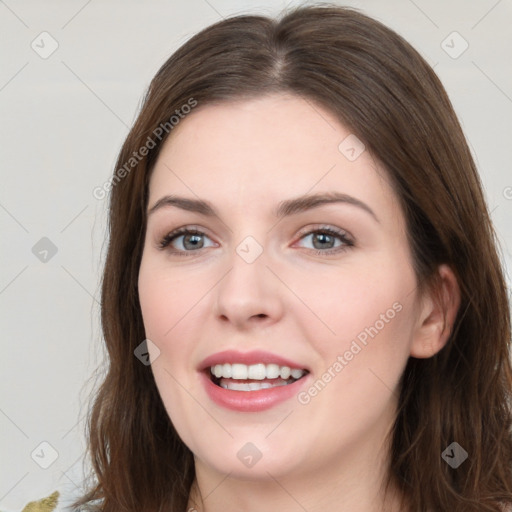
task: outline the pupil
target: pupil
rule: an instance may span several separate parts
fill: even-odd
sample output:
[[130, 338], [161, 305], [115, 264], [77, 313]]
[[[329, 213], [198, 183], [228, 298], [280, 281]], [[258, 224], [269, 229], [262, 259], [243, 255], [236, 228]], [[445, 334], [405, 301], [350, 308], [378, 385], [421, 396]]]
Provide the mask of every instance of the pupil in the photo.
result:
[[327, 242], [329, 244], [329, 248], [331, 248], [332, 247], [333, 237], [324, 233], [317, 233], [319, 234], [314, 234], [314, 236], [313, 240], [315, 248], [319, 248], [316, 244], [317, 241], [320, 241], [320, 243], [325, 245], [320, 245], [320, 248], [324, 248], [326, 247], [325, 243]]
[[[200, 235], [194, 234], [188, 234], [190, 235], [185, 235], [183, 242], [184, 247], [190, 249], [195, 249], [202, 248], [201, 237]], [[192, 246], [187, 247], [187, 246], [190, 242]]]

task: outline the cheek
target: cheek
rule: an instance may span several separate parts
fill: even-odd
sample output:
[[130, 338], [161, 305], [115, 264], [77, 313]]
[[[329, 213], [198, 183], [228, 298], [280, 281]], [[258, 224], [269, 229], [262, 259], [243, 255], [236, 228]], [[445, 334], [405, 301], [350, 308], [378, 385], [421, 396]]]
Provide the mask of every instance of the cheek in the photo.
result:
[[381, 387], [383, 382], [392, 389], [397, 384], [410, 353], [410, 345], [414, 323], [415, 307], [413, 302], [416, 279], [411, 268], [398, 266], [394, 258], [380, 258], [347, 271], [333, 272], [296, 283], [297, 296], [307, 297], [308, 312], [296, 316], [307, 339], [313, 344], [318, 357], [317, 372], [321, 375], [329, 371], [335, 375], [340, 389], [360, 389], [361, 398], [372, 393], [372, 386]]
[[177, 294], [170, 291], [168, 281], [159, 277], [155, 272], [146, 272], [142, 271], [139, 280], [139, 299], [147, 338], [158, 340], [162, 340], [166, 337], [166, 333], [173, 327], [179, 304], [177, 300]]
[[[191, 418], [201, 415], [201, 411], [195, 409], [195, 402], [183, 391], [183, 387], [190, 390], [191, 356], [195, 334], [190, 329], [190, 325], [201, 325], [195, 317], [200, 308], [194, 308], [204, 291], [196, 289], [197, 280], [180, 278], [177, 271], [170, 273], [169, 268], [152, 258], [143, 258], [140, 269], [138, 283], [139, 297], [146, 337], [150, 339], [159, 349], [158, 357], [152, 362], [151, 367], [158, 390], [169, 417], [181, 435], [189, 429]], [[193, 442], [185, 436], [185, 441]]]
[[310, 311], [304, 326], [309, 325], [311, 330], [327, 340], [331, 339], [335, 342], [352, 339], [362, 332], [375, 325], [380, 332], [392, 324], [401, 324], [395, 320], [411, 314], [402, 314], [403, 308], [409, 303], [413, 295], [411, 292], [414, 288], [414, 276], [398, 276], [388, 270], [374, 271], [369, 264], [360, 272], [352, 271], [327, 272], [323, 275], [316, 275], [306, 279], [302, 276], [293, 286], [297, 296], [304, 297], [303, 303]]
[[299, 402], [316, 411], [318, 428], [322, 429], [327, 437], [336, 435], [339, 424], [332, 422], [332, 418], [341, 418], [347, 439], [356, 439], [364, 429], [370, 429], [387, 416], [391, 422], [392, 413], [399, 390], [399, 382], [408, 358], [414, 313], [410, 283], [397, 281], [393, 278], [376, 281], [372, 278], [349, 278], [345, 276], [343, 280], [332, 280], [324, 295], [318, 295], [316, 305], [336, 335], [331, 333], [317, 322], [314, 330], [311, 323], [304, 321], [302, 326], [319, 357], [314, 368], [315, 377], [310, 387], [298, 397]]
[[193, 338], [193, 333], [185, 333], [187, 324], [193, 318], [195, 311], [192, 305], [198, 301], [193, 286], [188, 286], [185, 281], [169, 277], [169, 271], [165, 272], [158, 263], [143, 259], [139, 275], [139, 297], [146, 338], [152, 341], [158, 348], [158, 357], [152, 361], [151, 366], [159, 392], [168, 411], [169, 416], [176, 417], [176, 410], [169, 410], [169, 406], [180, 408], [180, 388], [178, 384], [186, 381], [187, 376], [190, 372], [192, 344], [188, 338]]
[[179, 270], [171, 270], [160, 263], [149, 258], [143, 261], [140, 268], [138, 285], [140, 305], [147, 337], [164, 342], [172, 338], [175, 330], [182, 320], [194, 313], [194, 309], [208, 290], [208, 280], [202, 280], [191, 276], [187, 278], [182, 275]]

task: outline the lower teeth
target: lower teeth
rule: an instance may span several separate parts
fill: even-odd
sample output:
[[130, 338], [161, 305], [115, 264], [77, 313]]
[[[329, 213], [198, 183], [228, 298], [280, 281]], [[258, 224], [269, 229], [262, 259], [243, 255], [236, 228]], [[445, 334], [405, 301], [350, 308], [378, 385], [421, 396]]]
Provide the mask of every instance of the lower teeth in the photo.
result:
[[250, 382], [238, 382], [233, 379], [226, 379], [222, 378], [218, 384], [222, 388], [231, 390], [240, 391], [255, 391], [263, 389], [267, 389], [275, 387], [284, 386], [293, 383], [296, 379], [291, 378], [286, 380], [279, 379], [275, 379], [275, 382], [271, 382], [267, 381], [263, 382], [256, 381]]

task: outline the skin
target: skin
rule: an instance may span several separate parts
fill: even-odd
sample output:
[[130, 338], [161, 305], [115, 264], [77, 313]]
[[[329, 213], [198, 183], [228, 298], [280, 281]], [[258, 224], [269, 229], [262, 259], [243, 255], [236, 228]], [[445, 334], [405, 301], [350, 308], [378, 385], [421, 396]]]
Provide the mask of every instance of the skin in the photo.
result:
[[[440, 266], [443, 302], [438, 304], [430, 293], [419, 296], [403, 215], [386, 173], [366, 150], [352, 162], [337, 147], [351, 132], [328, 111], [296, 95], [276, 94], [255, 99], [198, 107], [175, 128], [163, 147], [151, 176], [148, 210], [165, 194], [209, 201], [219, 215], [210, 217], [169, 205], [150, 213], [138, 284], [146, 335], [161, 351], [152, 364], [155, 380], [167, 411], [180, 436], [194, 454], [197, 477], [188, 507], [211, 512], [271, 510], [313, 512], [328, 509], [359, 511], [398, 510], [396, 486], [392, 485], [385, 507], [381, 491], [388, 461], [388, 437], [396, 411], [399, 380], [409, 357], [431, 357], [446, 343], [459, 303], [458, 283], [449, 267]], [[210, 401], [199, 380], [198, 366], [207, 356], [225, 349], [266, 350], [305, 364], [311, 371], [301, 391], [306, 391], [331, 368], [331, 380], [305, 404], [294, 397], [266, 411], [246, 413], [228, 410]], [[346, 203], [331, 203], [278, 219], [273, 212], [281, 201], [303, 195], [334, 191], [349, 195], [365, 203], [379, 220], [360, 207]], [[337, 373], [332, 367], [362, 331], [374, 325], [394, 305], [401, 308], [372, 339]], [[163, 251], [157, 245], [171, 230], [189, 226], [205, 233], [202, 249], [194, 249], [180, 236]], [[249, 235], [255, 239], [263, 251], [251, 264], [237, 254], [237, 246]], [[241, 463], [236, 453], [249, 441], [261, 452], [261, 459], [250, 468]], [[340, 239], [314, 236], [314, 232], [328, 226], [346, 232], [354, 245], [346, 247]]]

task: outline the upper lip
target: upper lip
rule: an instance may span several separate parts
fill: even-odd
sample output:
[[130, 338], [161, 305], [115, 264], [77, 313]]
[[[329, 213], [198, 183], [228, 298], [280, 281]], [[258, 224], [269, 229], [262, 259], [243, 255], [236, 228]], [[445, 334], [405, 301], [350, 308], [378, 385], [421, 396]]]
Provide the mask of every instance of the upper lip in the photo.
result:
[[242, 352], [234, 350], [225, 350], [209, 356], [202, 361], [199, 366], [199, 370], [202, 371], [213, 366], [226, 363], [231, 364], [239, 363], [242, 364], [249, 365], [261, 363], [266, 364], [277, 364], [281, 366], [287, 366], [293, 369], [304, 369], [309, 371], [307, 367], [300, 363], [298, 363], [287, 358], [265, 351], [259, 350], [255, 350], [247, 352]]

